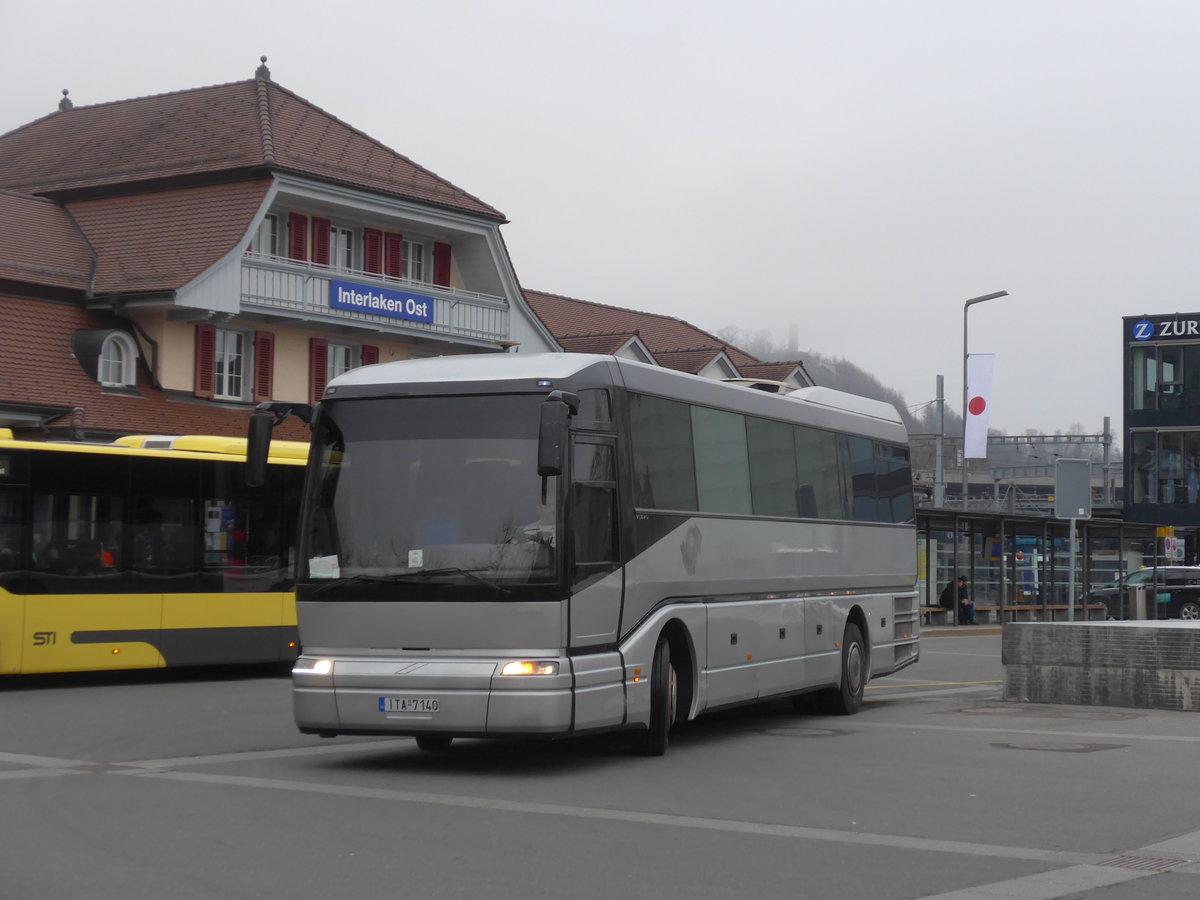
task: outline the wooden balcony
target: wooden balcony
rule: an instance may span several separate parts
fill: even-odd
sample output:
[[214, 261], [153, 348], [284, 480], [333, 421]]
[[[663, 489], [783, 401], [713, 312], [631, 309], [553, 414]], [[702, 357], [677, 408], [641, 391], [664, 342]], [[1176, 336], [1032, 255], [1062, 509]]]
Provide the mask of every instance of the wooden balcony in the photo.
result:
[[[246, 254], [241, 269], [241, 307], [243, 311], [258, 311], [277, 317], [362, 327], [399, 336], [421, 335], [429, 338], [480, 344], [495, 343], [509, 339], [509, 306], [504, 298], [453, 288], [392, 278], [356, 270], [345, 270], [282, 258]], [[362, 311], [334, 308], [330, 302], [330, 281], [350, 282], [368, 288], [384, 289], [420, 295], [434, 300], [432, 322], [414, 321]]]

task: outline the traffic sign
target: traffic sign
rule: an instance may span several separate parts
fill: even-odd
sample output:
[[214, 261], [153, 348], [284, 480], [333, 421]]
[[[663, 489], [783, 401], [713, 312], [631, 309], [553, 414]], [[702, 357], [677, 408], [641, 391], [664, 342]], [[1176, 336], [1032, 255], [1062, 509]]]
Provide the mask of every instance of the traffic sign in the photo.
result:
[[1055, 483], [1054, 516], [1061, 519], [1070, 519], [1091, 518], [1091, 504], [1090, 461], [1085, 459], [1057, 459], [1055, 469]]

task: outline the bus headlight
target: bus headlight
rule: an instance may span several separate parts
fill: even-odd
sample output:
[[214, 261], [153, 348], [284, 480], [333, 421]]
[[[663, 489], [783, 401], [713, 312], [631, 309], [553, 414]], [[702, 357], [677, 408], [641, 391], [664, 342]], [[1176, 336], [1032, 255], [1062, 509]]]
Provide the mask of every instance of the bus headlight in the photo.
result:
[[557, 675], [559, 670], [558, 662], [546, 661], [526, 661], [510, 661], [501, 666], [500, 675]]
[[314, 659], [301, 657], [296, 662], [292, 670], [292, 674], [316, 675], [328, 675], [332, 672], [333, 664], [332, 660], [326, 659]]

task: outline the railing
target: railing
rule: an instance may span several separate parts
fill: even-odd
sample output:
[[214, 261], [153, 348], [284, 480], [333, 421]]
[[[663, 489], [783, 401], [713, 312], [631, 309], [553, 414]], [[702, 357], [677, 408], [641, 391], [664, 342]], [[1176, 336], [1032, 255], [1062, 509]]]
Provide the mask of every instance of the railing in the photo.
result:
[[[353, 270], [345, 270], [289, 259], [248, 254], [243, 259], [241, 274], [241, 302], [243, 308], [261, 308], [277, 312], [291, 312], [302, 318], [321, 318], [342, 323], [354, 322], [380, 331], [402, 333], [425, 332], [432, 335], [492, 342], [509, 338], [509, 306], [504, 298], [448, 287], [444, 287]], [[434, 298], [433, 323], [405, 320], [369, 313], [330, 307], [330, 280], [350, 281], [367, 286], [410, 292]]]

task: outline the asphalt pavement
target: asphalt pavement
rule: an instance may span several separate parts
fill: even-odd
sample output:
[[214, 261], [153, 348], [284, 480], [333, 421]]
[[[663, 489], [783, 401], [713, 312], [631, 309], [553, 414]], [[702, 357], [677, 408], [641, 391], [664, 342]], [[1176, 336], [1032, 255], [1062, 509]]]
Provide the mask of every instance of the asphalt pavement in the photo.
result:
[[1200, 808], [1190, 784], [1200, 746], [1200, 720], [1195, 713], [1025, 704], [1003, 701], [999, 626], [927, 628], [918, 664], [869, 684], [861, 713], [843, 718], [777, 701], [716, 713], [676, 730], [664, 758], [637, 757], [620, 736], [606, 735], [549, 743], [458, 740], [447, 753], [422, 753], [411, 739], [318, 738], [298, 734], [291, 719], [289, 678], [279, 670], [224, 670], [2, 680], [0, 686], [0, 893], [2, 900], [302, 900], [335, 897], [510, 898], [544, 896], [599, 900], [613, 897], [907, 900], [911, 898], [1173, 900], [1200, 896]]

